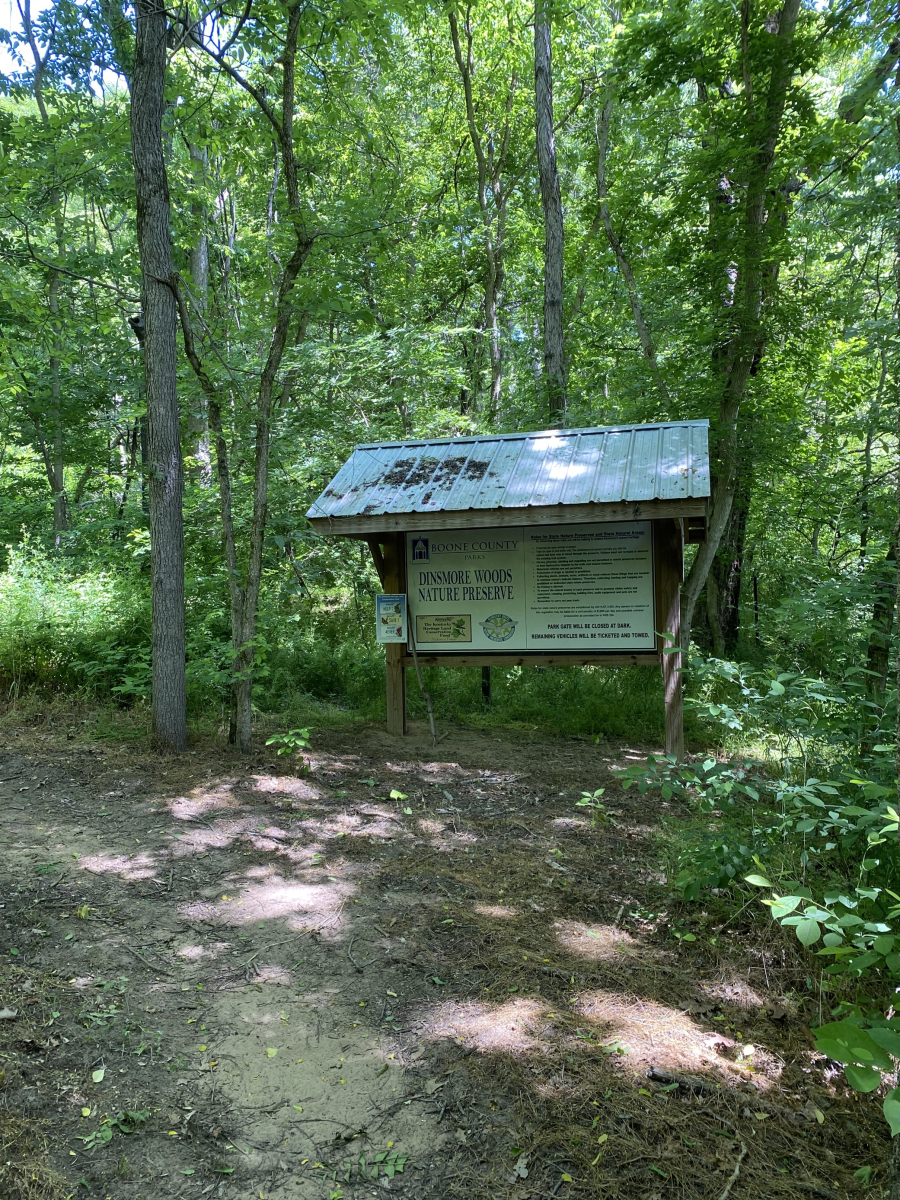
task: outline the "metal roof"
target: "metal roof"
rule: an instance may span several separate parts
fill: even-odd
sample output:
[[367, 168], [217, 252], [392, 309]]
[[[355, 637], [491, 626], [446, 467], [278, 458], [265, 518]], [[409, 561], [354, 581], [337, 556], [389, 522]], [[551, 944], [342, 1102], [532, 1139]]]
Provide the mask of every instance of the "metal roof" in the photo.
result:
[[366, 517], [390, 514], [422, 514], [553, 506], [703, 499], [710, 496], [708, 420], [451, 438], [359, 445], [308, 512], [309, 519]]

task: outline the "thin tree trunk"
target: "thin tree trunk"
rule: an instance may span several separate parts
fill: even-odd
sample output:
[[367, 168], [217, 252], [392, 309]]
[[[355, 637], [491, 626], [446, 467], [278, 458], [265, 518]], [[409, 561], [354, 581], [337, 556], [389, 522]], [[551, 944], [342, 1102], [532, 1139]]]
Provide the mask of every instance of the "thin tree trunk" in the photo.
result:
[[[52, 266], [48, 274], [48, 304], [53, 332], [52, 348], [50, 357], [52, 447], [45, 456], [46, 469], [53, 499], [53, 524], [56, 546], [59, 547], [61, 533], [68, 529], [68, 504], [65, 489], [63, 426], [60, 375], [60, 363], [62, 352], [62, 330], [59, 314], [60, 271]], [[52, 45], [48, 45], [45, 54], [41, 55], [35, 36], [31, 16], [30, 0], [25, 0], [21, 9], [24, 30], [34, 62], [33, 88], [35, 99], [45, 131], [51, 125], [43, 93], [43, 80]], [[57, 260], [62, 261], [65, 249], [65, 235], [59, 188], [54, 181], [49, 194], [49, 202], [53, 213]]]
[[[712, 585], [716, 593], [716, 610], [721, 643], [715, 652], [722, 657], [733, 657], [736, 652], [740, 634], [740, 610], [744, 552], [749, 505], [749, 480], [742, 476], [731, 511], [728, 524], [717, 554], [713, 561], [707, 585]], [[713, 639], [715, 645], [717, 636], [714, 630]]]
[[706, 592], [707, 608], [707, 617], [712, 643], [713, 654], [718, 658], [725, 658], [725, 640], [720, 616], [718, 600], [718, 590], [715, 578], [711, 572], [707, 580]]
[[600, 112], [596, 122], [595, 135], [598, 151], [596, 185], [600, 221], [615, 257], [620, 274], [625, 283], [636, 331], [645, 358], [649, 365], [654, 383], [663, 401], [668, 402], [668, 396], [659, 367], [653, 338], [645, 317], [632, 266], [616, 233], [612, 221], [608, 198], [607, 168], [610, 125], [615, 103], [615, 94], [611, 92]]
[[[265, 535], [267, 523], [269, 455], [275, 390], [295, 310], [292, 293], [298, 276], [314, 244], [315, 235], [307, 231], [302, 209], [293, 139], [296, 79], [295, 64], [302, 7], [298, 1], [289, 9], [284, 49], [281, 56], [283, 81], [280, 119], [260, 93], [213, 51], [203, 47], [253, 97], [277, 134], [290, 221], [294, 232], [294, 250], [282, 272], [275, 308], [274, 326], [266, 361], [261, 373], [254, 416], [255, 432], [253, 503], [245, 581], [241, 581], [232, 509], [232, 491], [227, 442], [224, 434], [219, 390], [204, 368], [194, 344], [188, 311], [173, 272], [166, 276], [178, 305], [187, 356], [206, 395], [217, 465], [224, 546], [231, 598], [233, 670], [230, 739], [244, 755], [251, 750], [253, 673]], [[284, 383], [283, 395], [289, 394], [290, 380]]]
[[169, 281], [173, 271], [170, 238], [170, 204], [162, 137], [166, 67], [167, 20], [164, 9], [147, 0], [136, 0], [137, 28], [132, 82], [131, 135], [136, 191], [137, 237], [141, 265], [150, 461], [149, 486], [151, 546], [153, 742], [160, 749], [183, 750], [187, 746], [185, 656], [184, 563], [182, 504], [183, 479], [176, 369], [176, 303]]
[[498, 315], [498, 301], [504, 281], [503, 263], [506, 209], [506, 194], [503, 182], [503, 171], [509, 142], [510, 128], [509, 121], [513, 98], [517, 83], [513, 75], [507, 98], [507, 120], [499, 153], [487, 152], [479, 129], [473, 92], [474, 61], [473, 54], [473, 41], [468, 8], [463, 28], [466, 40], [465, 53], [461, 42], [459, 24], [455, 10], [449, 9], [448, 16], [455, 59], [463, 86], [468, 130], [476, 160], [478, 187], [478, 204], [482, 222], [486, 262], [483, 309], [485, 328], [487, 332], [491, 380], [488, 419], [496, 419], [500, 406], [503, 372], [502, 347]]
[[[192, 216], [199, 226], [190, 253], [190, 266], [193, 299], [201, 317], [205, 318], [208, 305], [209, 277], [209, 240], [206, 228], [206, 213], [204, 204], [195, 200], [192, 204]], [[207, 487], [211, 482], [211, 471], [208, 416], [206, 410], [206, 398], [202, 391], [197, 411], [189, 413], [187, 420], [187, 431], [191, 456], [193, 460], [191, 472], [196, 481]], [[192, 182], [195, 190], [200, 190], [205, 183], [207, 159], [207, 150], [190, 143], [189, 150], [193, 176]]]
[[543, 353], [544, 379], [550, 424], [563, 422], [567, 405], [567, 387], [563, 329], [564, 227], [554, 130], [553, 107], [550, 0], [537, 0], [534, 32], [536, 149], [542, 199], [545, 234], [543, 321]]
[[[743, 227], [744, 243], [742, 259], [732, 293], [733, 306], [727, 301], [732, 330], [723, 346], [714, 349], [714, 363], [723, 371], [712, 504], [706, 539], [700, 546], [682, 590], [682, 646], [688, 648], [694, 611], [729, 521], [737, 484], [738, 420], [747, 385], [765, 350], [760, 320], [766, 282], [777, 278], [777, 260], [768, 258], [766, 244], [772, 206], [770, 179], [793, 69], [792, 49], [801, 0], [786, 0], [777, 18], [777, 31], [773, 25], [772, 65], [756, 150], [747, 182]], [[748, 98], [750, 123], [756, 125], [752, 96]]]

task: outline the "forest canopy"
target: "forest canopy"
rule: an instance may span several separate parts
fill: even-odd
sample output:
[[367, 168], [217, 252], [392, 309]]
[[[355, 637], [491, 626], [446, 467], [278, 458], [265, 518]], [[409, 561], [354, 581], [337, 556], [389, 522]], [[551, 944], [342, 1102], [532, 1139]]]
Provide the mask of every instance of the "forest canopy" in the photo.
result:
[[[709, 540], [697, 550], [683, 592], [684, 621], [701, 651], [859, 683], [888, 724], [896, 539], [897, 124], [895, 15], [887, 4], [699, 3], [576, 6], [254, 3], [171, 9], [160, 29], [158, 130], [169, 264], [141, 274], [140, 188], [150, 186], [136, 128], [151, 111], [138, 10], [109, 1], [17, 4], [18, 20], [2, 34], [5, 71], [0, 109], [0, 544], [0, 670], [10, 695], [30, 686], [77, 689], [140, 705], [151, 692], [150, 509], [156, 472], [146, 416], [158, 375], [145, 371], [144, 317], [167, 337], [183, 496], [187, 710], [218, 713], [236, 688], [245, 711], [286, 709], [298, 698], [377, 706], [380, 669], [368, 618], [377, 577], [360, 547], [339, 549], [307, 528], [302, 515], [357, 441], [709, 417], [715, 482]], [[444, 685], [447, 705], [468, 704], [467, 684]], [[157, 320], [146, 288], [162, 288]]]

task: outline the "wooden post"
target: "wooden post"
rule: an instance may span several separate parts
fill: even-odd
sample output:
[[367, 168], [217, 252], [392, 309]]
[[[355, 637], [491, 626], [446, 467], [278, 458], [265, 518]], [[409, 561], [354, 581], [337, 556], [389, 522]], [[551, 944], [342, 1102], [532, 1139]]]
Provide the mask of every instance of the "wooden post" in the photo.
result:
[[681, 605], [680, 588], [683, 578], [683, 534], [680, 522], [670, 519], [660, 519], [653, 522], [657, 630], [668, 635], [672, 641], [659, 637], [658, 642], [664, 687], [665, 709], [665, 753], [681, 760], [684, 756], [683, 708], [682, 697], [682, 653], [664, 653], [664, 648], [680, 645], [681, 627]]
[[[387, 729], [389, 734], [401, 736], [407, 733], [406, 691], [406, 670], [403, 659], [407, 654], [407, 647], [401, 643], [386, 644], [386, 689]], [[384, 566], [383, 585], [387, 594], [406, 593], [405, 542], [403, 533], [384, 534], [383, 547], [383, 560]]]
[[481, 689], [483, 701], [487, 704], [491, 704], [492, 679], [490, 666], [483, 666], [481, 674]]

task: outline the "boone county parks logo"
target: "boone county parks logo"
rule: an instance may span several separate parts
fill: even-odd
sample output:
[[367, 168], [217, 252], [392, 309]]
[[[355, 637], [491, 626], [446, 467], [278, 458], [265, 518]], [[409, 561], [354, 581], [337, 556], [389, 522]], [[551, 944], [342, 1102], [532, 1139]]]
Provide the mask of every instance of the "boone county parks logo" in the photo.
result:
[[413, 538], [412, 547], [412, 557], [415, 562], [430, 562], [430, 551], [429, 538], [425, 537]]
[[517, 622], [508, 616], [501, 614], [495, 614], [480, 623], [486, 637], [493, 642], [504, 642], [510, 639], [514, 634]]

